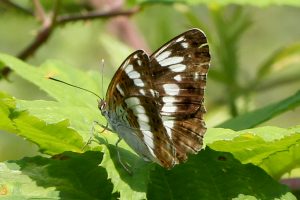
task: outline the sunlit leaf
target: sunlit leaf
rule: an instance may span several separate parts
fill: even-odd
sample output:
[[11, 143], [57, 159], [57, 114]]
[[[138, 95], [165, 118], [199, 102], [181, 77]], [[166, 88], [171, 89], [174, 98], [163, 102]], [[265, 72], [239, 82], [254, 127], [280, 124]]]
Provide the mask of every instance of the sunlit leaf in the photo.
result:
[[26, 112], [18, 111], [14, 106], [14, 99], [0, 92], [0, 117], [1, 115], [0, 129], [12, 133], [14, 133], [27, 139], [35, 143], [40, 147], [40, 151], [51, 155], [68, 151], [80, 152], [83, 145], [82, 139], [75, 130], [68, 128], [69, 124], [68, 121], [63, 121], [53, 124], [49, 124], [35, 117], [31, 116]]
[[205, 140], [206, 145], [215, 150], [230, 152], [239, 160], [243, 163], [251, 163], [261, 167], [273, 177], [278, 179], [285, 173], [297, 167], [300, 159], [300, 126], [286, 129], [275, 127], [262, 127], [244, 130], [236, 132], [232, 130], [219, 128], [215, 129], [209, 129], [206, 135]]

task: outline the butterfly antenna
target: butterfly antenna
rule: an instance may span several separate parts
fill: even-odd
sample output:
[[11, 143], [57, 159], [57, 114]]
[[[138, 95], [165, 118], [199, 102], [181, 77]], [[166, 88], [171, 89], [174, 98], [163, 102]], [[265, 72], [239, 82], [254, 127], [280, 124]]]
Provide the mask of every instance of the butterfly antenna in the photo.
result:
[[94, 92], [91, 91], [87, 89], [74, 85], [63, 81], [52, 77], [47, 77], [48, 79], [62, 83], [70, 86], [76, 88], [83, 90], [92, 94], [96, 96], [100, 99], [102, 99], [99, 95]]
[[102, 96], [106, 95], [104, 93], [104, 88], [103, 84], [104, 86], [103, 81], [104, 83], [103, 78], [104, 64], [104, 59], [102, 59], [102, 70], [101, 68], [102, 77], [101, 75], [102, 79], [101, 77], [102, 81], [101, 79], [102, 84], [101, 82], [102, 86], [102, 90], [101, 93], [102, 91]]

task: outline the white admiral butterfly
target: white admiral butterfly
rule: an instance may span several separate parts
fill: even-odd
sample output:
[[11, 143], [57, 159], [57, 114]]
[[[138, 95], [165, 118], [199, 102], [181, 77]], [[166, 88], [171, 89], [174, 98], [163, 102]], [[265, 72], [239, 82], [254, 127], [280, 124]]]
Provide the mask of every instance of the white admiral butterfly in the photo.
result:
[[203, 119], [203, 115], [206, 111], [203, 104], [204, 100], [204, 92], [206, 84], [206, 78], [210, 62], [209, 48], [205, 34], [198, 29], [192, 29], [181, 34], [168, 42], [149, 57], [143, 50], [138, 50], [127, 57], [115, 74], [108, 88], [105, 100], [100, 99], [98, 106], [102, 114], [107, 120], [114, 132], [130, 146], [135, 152], [146, 160], [150, 160], [155, 162], [166, 168], [171, 168], [176, 164], [187, 160], [187, 153], [196, 153], [202, 148], [203, 142], [203, 136], [206, 131], [205, 123]]

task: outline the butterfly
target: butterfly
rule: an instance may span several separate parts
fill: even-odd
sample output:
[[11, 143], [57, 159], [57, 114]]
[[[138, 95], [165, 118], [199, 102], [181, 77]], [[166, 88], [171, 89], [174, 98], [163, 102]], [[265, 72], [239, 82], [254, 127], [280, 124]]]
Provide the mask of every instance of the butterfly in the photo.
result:
[[201, 150], [203, 143], [203, 137], [206, 131], [206, 128], [203, 116], [206, 112], [204, 105], [204, 94], [208, 69], [210, 64], [210, 57], [209, 48], [205, 34], [200, 29], [191, 29], [177, 36], [165, 44], [149, 56], [142, 50], [137, 50], [128, 56], [115, 73], [109, 85], [105, 99], [99, 99], [98, 107], [112, 129], [122, 139], [140, 156], [145, 160], [155, 162], [164, 167], [170, 169], [176, 164], [186, 161], [188, 153], [196, 153]]

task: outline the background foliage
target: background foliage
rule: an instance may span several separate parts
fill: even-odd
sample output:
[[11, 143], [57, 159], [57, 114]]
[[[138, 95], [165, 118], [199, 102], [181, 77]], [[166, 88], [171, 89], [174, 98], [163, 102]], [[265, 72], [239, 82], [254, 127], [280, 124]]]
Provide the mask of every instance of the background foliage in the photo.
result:
[[[300, 186], [300, 136], [299, 111], [300, 97], [299, 87], [300, 79], [300, 30], [297, 20], [300, 14], [297, 1], [245, 1], [241, 5], [234, 1], [139, 1], [25, 1], [21, 2], [5, 0], [0, 3], [0, 22], [2, 26], [0, 33], [0, 69], [1, 73], [0, 88], [0, 180], [0, 198], [7, 199], [53, 198], [68, 199], [268, 199], [296, 199]], [[123, 60], [135, 49], [144, 48], [149, 54], [171, 38], [192, 27], [200, 28], [207, 34], [211, 50], [212, 62], [208, 77], [206, 100], [208, 130], [205, 137], [206, 148], [196, 155], [190, 155], [188, 162], [168, 171], [152, 163], [146, 163], [133, 152], [125, 143], [120, 143], [122, 159], [129, 163], [133, 172], [131, 176], [118, 164], [115, 145], [117, 135], [107, 131], [94, 137], [93, 141], [86, 149], [82, 148], [89, 138], [94, 119], [105, 124], [98, 110], [95, 96], [46, 79], [49, 75], [94, 91], [102, 96], [114, 72]], [[106, 59], [103, 73], [99, 72], [101, 58]], [[103, 75], [103, 86], [101, 81]]]

